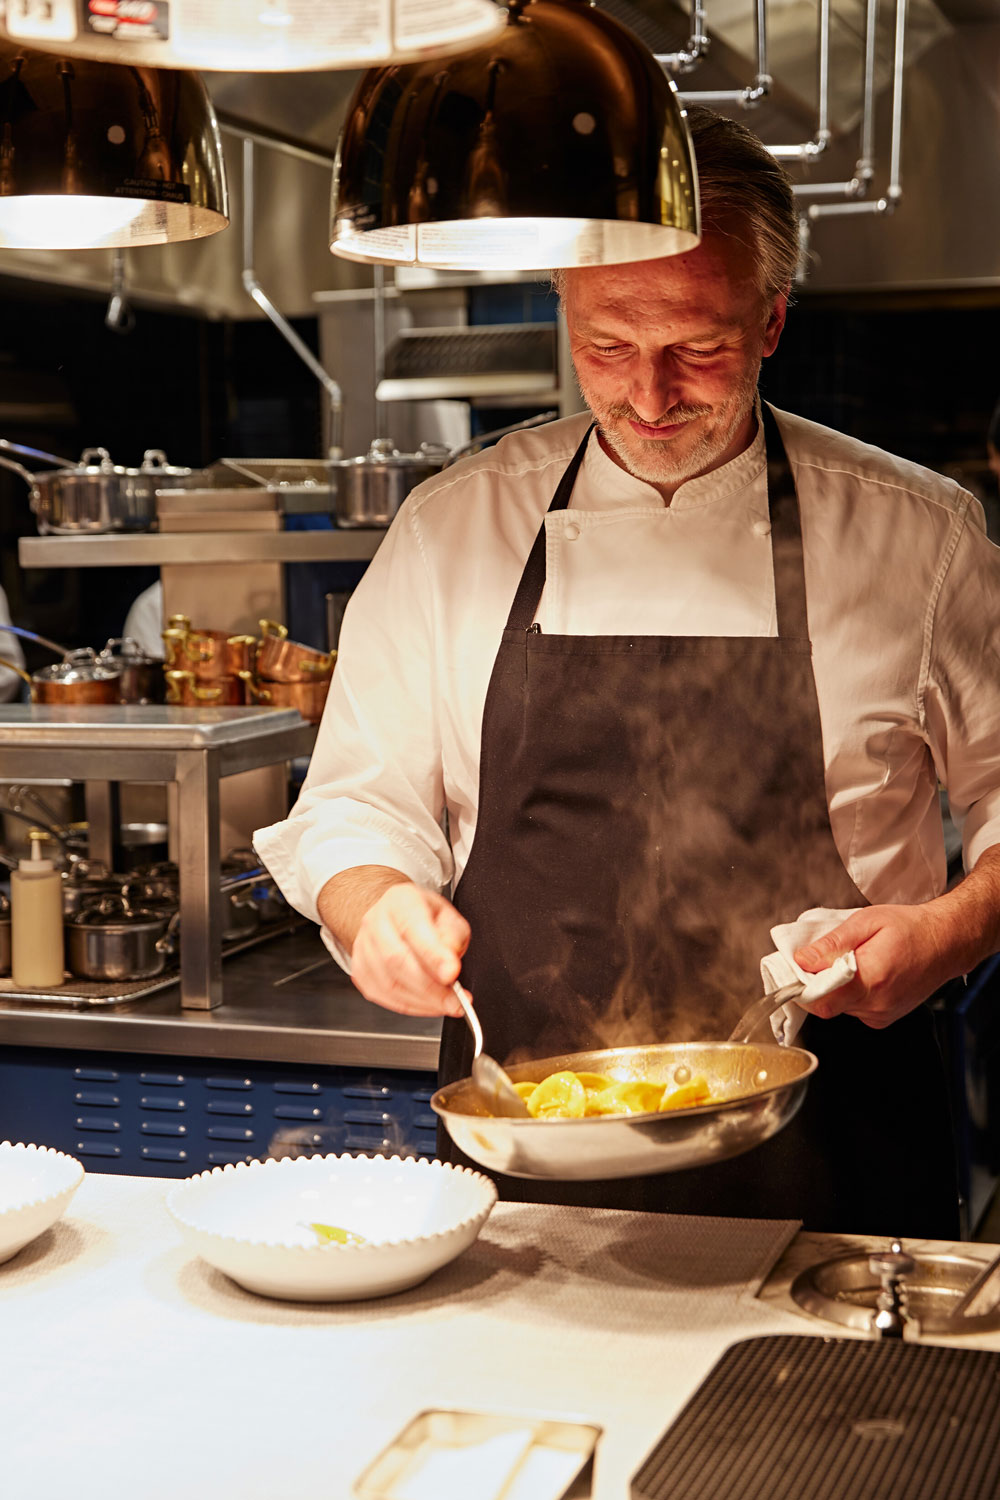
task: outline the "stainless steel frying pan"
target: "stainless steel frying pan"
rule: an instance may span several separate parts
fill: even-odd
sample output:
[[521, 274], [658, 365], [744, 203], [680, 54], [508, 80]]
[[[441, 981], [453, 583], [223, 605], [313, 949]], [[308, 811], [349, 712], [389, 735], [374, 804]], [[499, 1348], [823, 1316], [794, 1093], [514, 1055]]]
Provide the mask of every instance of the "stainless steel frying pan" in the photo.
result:
[[797, 1112], [818, 1062], [812, 1053], [796, 1047], [717, 1042], [606, 1049], [552, 1057], [511, 1066], [507, 1070], [513, 1082], [538, 1082], [556, 1071], [597, 1072], [617, 1081], [644, 1080], [680, 1085], [701, 1074], [718, 1102], [687, 1109], [631, 1116], [599, 1116], [562, 1120], [497, 1118], [483, 1114], [476, 1086], [467, 1078], [438, 1090], [430, 1101], [457, 1147], [484, 1168], [526, 1178], [588, 1180], [646, 1175], [706, 1165], [745, 1153], [781, 1130]]

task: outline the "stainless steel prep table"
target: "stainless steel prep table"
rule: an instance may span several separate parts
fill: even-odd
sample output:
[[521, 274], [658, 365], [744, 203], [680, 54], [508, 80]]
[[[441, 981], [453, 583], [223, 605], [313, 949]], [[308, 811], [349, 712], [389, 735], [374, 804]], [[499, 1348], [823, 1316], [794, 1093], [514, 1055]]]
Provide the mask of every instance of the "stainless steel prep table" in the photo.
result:
[[178, 812], [174, 831], [180, 880], [181, 915], [184, 931], [180, 963], [180, 989], [184, 1006], [208, 1010], [222, 1003], [222, 898], [219, 873], [220, 814], [219, 785], [221, 778], [308, 754], [316, 732], [296, 711], [255, 708], [188, 709], [169, 706], [102, 706], [11, 704], [0, 709], [0, 779], [67, 777], [85, 783], [88, 817], [92, 823], [91, 855], [110, 863], [112, 787], [120, 781], [176, 783]]

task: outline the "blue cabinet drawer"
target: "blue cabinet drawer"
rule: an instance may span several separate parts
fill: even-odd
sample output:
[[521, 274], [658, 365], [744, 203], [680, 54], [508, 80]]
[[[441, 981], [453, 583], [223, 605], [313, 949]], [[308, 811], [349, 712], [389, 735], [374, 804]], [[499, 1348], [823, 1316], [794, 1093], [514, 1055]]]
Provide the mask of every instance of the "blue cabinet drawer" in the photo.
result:
[[175, 1058], [128, 1054], [86, 1057], [69, 1049], [0, 1048], [0, 1139], [21, 1140], [54, 1147], [79, 1157], [88, 1170], [183, 1177], [219, 1165], [274, 1156], [351, 1152], [431, 1156], [435, 1154], [435, 1118], [427, 1105], [436, 1083], [433, 1074], [421, 1071], [342, 1068], [241, 1061], [228, 1066], [217, 1059]]

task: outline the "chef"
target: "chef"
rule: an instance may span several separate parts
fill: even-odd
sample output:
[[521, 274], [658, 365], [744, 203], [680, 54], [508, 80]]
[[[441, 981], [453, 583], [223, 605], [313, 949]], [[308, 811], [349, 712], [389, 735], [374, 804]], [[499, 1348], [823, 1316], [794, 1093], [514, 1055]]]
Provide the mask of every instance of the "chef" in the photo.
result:
[[[443, 1015], [441, 1081], [468, 1074], [472, 1042], [450, 987], [458, 975], [475, 996], [489, 1052], [503, 1061], [630, 1043], [722, 1038], [760, 985], [772, 927], [817, 906], [853, 913], [796, 955], [809, 972], [854, 949], [858, 976], [816, 1005], [799, 1038], [820, 1060], [801, 1111], [784, 1131], [746, 1156], [694, 1171], [575, 1185], [498, 1178], [505, 1196], [684, 1212], [802, 1219], [809, 1229], [951, 1237], [959, 1228], [946, 1084], [927, 999], [1000, 947], [1000, 552], [986, 539], [979, 505], [951, 481], [760, 401], [759, 367], [778, 345], [798, 251], [796, 208], [785, 173], [744, 126], [697, 108], [689, 117], [698, 163], [704, 237], [695, 250], [667, 259], [567, 270], [558, 277], [576, 371], [589, 413], [517, 435], [423, 483], [409, 496], [348, 607], [331, 695], [303, 792], [287, 820], [257, 833], [254, 843], [291, 902], [321, 924], [325, 940], [370, 1001], [407, 1015]], [[938, 778], [963, 829], [967, 877], [947, 892]]]

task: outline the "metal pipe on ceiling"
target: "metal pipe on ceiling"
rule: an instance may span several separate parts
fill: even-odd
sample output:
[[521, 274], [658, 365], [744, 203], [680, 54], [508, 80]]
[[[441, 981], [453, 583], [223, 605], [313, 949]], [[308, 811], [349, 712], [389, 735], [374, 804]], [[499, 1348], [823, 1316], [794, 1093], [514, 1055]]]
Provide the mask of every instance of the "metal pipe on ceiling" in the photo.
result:
[[742, 108], [752, 108], [759, 104], [769, 95], [773, 81], [767, 70], [767, 29], [766, 0], [754, 0], [754, 24], [757, 60], [757, 71], [751, 83], [744, 88], [736, 90], [682, 91], [682, 97], [687, 101], [694, 101], [707, 105], [734, 104]]
[[855, 201], [836, 203], [811, 204], [806, 212], [811, 223], [827, 217], [866, 213], [883, 215], [893, 211], [902, 195], [901, 168], [903, 79], [905, 68], [905, 45], [907, 10], [907, 0], [897, 0], [895, 15], [889, 181], [884, 195], [877, 200]]
[[692, 31], [685, 48], [675, 53], [664, 54], [654, 53], [657, 62], [670, 73], [688, 73], [707, 56], [710, 45], [710, 39], [707, 32], [704, 0], [692, 0], [691, 16], [692, 22]]
[[328, 455], [332, 458], [342, 457], [342, 433], [343, 405], [341, 388], [268, 297], [257, 279], [254, 267], [254, 140], [244, 135], [243, 142], [243, 204], [243, 260], [242, 281], [245, 291], [271, 321], [321, 384], [327, 396], [330, 416]]

